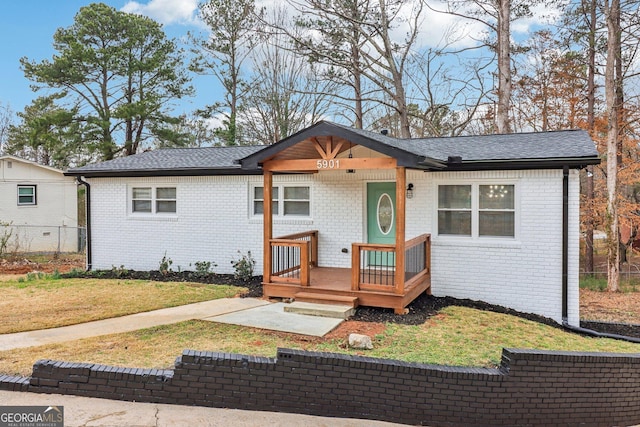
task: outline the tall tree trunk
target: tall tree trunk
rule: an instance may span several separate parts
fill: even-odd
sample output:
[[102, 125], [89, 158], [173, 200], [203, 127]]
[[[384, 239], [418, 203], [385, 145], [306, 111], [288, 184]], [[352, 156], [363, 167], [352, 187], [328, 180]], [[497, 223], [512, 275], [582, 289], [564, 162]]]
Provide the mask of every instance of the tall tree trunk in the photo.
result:
[[355, 118], [354, 123], [354, 127], [358, 129], [363, 129], [363, 114], [362, 91], [362, 76], [360, 68], [360, 51], [355, 42], [359, 37], [357, 30], [354, 30], [352, 36], [354, 41], [351, 44], [352, 62], [353, 66], [352, 70], [353, 80], [354, 96], [355, 100], [354, 107]]
[[605, 8], [608, 34], [607, 39], [607, 54], [605, 76], [605, 95], [608, 118], [607, 139], [607, 186], [608, 198], [606, 214], [606, 225], [608, 248], [607, 268], [608, 272], [608, 279], [607, 290], [616, 292], [619, 288], [619, 267], [620, 259], [618, 215], [617, 210], [618, 205], [616, 197], [617, 193], [618, 152], [619, 128], [619, 110], [621, 106], [617, 104], [618, 98], [617, 93], [620, 76], [616, 75], [619, 46], [619, 26], [620, 0], [611, 0], [610, 7], [607, 0], [605, 4]]
[[509, 111], [511, 91], [510, 28], [511, 0], [498, 0], [497, 44], [498, 66], [498, 99], [496, 115], [496, 126], [498, 133], [506, 133], [510, 132], [509, 117]]
[[[589, 13], [588, 54], [587, 97], [587, 120], [589, 133], [593, 137], [595, 126], [595, 66], [596, 44], [596, 6], [597, 8], [596, 0], [587, 0]], [[588, 207], [587, 212], [587, 217], [585, 223], [585, 269], [588, 273], [595, 271], [594, 260], [594, 227], [593, 214], [594, 187], [593, 166], [588, 166], [587, 170], [585, 195]]]

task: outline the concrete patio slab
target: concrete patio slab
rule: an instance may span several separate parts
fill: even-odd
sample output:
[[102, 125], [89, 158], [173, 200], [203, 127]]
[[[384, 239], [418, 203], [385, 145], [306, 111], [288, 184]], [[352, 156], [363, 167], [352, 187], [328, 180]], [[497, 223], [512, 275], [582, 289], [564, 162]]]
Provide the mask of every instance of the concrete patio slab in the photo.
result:
[[288, 304], [282, 303], [270, 303], [272, 304], [260, 306], [237, 312], [215, 316], [208, 317], [202, 320], [258, 328], [320, 337], [325, 335], [339, 325], [344, 319], [311, 316], [294, 313], [285, 312], [284, 307]]

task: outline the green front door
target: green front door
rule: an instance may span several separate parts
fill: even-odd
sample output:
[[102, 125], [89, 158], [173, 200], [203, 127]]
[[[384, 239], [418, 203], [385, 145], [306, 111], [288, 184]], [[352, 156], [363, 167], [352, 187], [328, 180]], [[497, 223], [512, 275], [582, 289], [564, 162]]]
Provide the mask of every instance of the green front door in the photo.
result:
[[[396, 194], [396, 187], [395, 182], [384, 182], [380, 183], [367, 183], [367, 229], [368, 243], [385, 244], [395, 244], [395, 234], [396, 208], [395, 204]], [[369, 254], [369, 264], [375, 266], [395, 266], [395, 257], [393, 253], [377, 251]]]

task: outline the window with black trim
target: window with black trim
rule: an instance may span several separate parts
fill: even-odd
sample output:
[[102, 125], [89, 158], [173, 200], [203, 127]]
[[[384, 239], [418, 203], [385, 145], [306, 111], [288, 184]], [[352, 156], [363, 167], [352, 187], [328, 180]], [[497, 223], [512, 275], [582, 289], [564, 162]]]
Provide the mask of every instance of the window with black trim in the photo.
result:
[[131, 213], [160, 214], [175, 214], [177, 211], [177, 194], [176, 187], [160, 186], [156, 187], [135, 187], [131, 188]]
[[[303, 185], [278, 185], [272, 187], [272, 211], [274, 217], [310, 217], [310, 187]], [[255, 216], [264, 214], [264, 191], [263, 187], [252, 187], [252, 214]]]
[[438, 211], [437, 215], [438, 225], [438, 235], [450, 235], [474, 237], [515, 237], [516, 210], [515, 205], [515, 185], [511, 184], [447, 184], [438, 186]]
[[32, 206], [37, 204], [37, 189], [36, 185], [17, 185], [17, 204], [20, 206]]

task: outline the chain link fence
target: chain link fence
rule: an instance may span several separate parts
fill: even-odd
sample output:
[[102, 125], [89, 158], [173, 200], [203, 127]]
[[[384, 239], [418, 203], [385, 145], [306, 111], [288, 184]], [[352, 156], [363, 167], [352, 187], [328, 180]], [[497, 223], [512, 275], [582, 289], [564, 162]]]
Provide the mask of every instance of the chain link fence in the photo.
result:
[[0, 226], [0, 256], [12, 254], [31, 253], [84, 253], [86, 249], [86, 227], [52, 226], [18, 225], [10, 224]]

